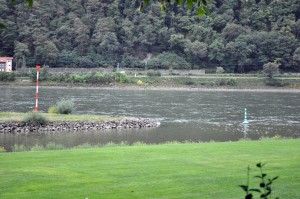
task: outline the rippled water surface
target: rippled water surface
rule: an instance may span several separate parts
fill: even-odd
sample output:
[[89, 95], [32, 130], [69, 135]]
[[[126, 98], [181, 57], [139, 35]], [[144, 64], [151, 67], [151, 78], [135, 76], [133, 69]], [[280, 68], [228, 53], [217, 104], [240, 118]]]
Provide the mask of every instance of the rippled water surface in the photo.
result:
[[[96, 132], [79, 132], [50, 133], [35, 135], [0, 135], [0, 146], [10, 146], [14, 144], [24, 144], [26, 145], [43, 144], [50, 142], [54, 142], [70, 146], [78, 145], [83, 143], [102, 144], [109, 142], [117, 142], [125, 141], [131, 143], [139, 141], [147, 143], [160, 143], [170, 141], [222, 141], [237, 140], [247, 137], [254, 139], [273, 136], [277, 134], [286, 137], [299, 137], [300, 133], [300, 93], [237, 92], [213, 91], [145, 91], [121, 90], [84, 89], [50, 88], [41, 88], [39, 109], [44, 112], [57, 101], [62, 98], [70, 99], [74, 101], [76, 105], [76, 113], [83, 114], [118, 115], [151, 118], [161, 121], [162, 125], [158, 128], [152, 129], [98, 131]], [[35, 102], [35, 88], [0, 88], [0, 111], [4, 111], [27, 112], [33, 110]], [[248, 114], [249, 126], [243, 126], [244, 108], [248, 108]]]

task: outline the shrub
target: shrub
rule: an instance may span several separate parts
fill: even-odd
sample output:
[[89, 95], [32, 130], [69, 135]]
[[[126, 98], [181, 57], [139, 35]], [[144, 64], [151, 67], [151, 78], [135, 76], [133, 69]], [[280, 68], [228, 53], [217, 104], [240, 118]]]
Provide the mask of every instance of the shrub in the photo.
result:
[[136, 57], [134, 57], [130, 55], [125, 55], [122, 57], [122, 61], [120, 65], [122, 67], [135, 68], [139, 68], [143, 66], [139, 59]]
[[221, 67], [217, 67], [216, 69], [216, 73], [219, 74], [225, 73], [224, 72], [225, 70]]
[[184, 84], [187, 85], [195, 85], [196, 84], [192, 78], [190, 78], [186, 80]]
[[158, 71], [148, 71], [147, 74], [147, 76], [151, 77], [156, 76], [161, 76], [161, 73]]
[[237, 83], [236, 79], [229, 79], [227, 83], [229, 86], [236, 86], [237, 84]]
[[0, 146], [0, 153], [6, 152], [6, 149], [4, 147]]
[[137, 85], [143, 85], [143, 82], [140, 80], [138, 80], [137, 83]]
[[148, 67], [154, 69], [167, 69], [171, 68], [176, 69], [191, 69], [191, 64], [186, 61], [186, 60], [175, 53], [167, 52], [163, 52], [153, 59], [152, 59], [148, 61]]
[[0, 73], [0, 81], [15, 81], [15, 73], [1, 72]]
[[89, 143], [85, 143], [78, 145], [72, 148], [78, 149], [82, 149], [93, 148], [94, 146]]
[[45, 150], [61, 150], [65, 149], [65, 146], [61, 145], [62, 144], [57, 144], [53, 142], [51, 142], [47, 144], [45, 148], [47, 149]]
[[37, 144], [31, 148], [31, 151], [43, 151], [46, 149], [42, 146]]
[[35, 126], [45, 125], [47, 122], [47, 118], [43, 115], [41, 113], [35, 112], [30, 112], [26, 114], [25, 115], [23, 119], [24, 120], [22, 121], [28, 125], [37, 125]]
[[61, 101], [57, 102], [55, 108], [57, 113], [60, 114], [69, 114], [73, 113], [75, 109], [75, 105], [74, 102], [70, 101], [72, 100], [67, 100], [63, 99]]
[[50, 114], [57, 114], [57, 111], [55, 106], [51, 106], [53, 107], [49, 107], [48, 112]]
[[289, 82], [285, 82], [281, 80], [273, 79], [268, 79], [270, 80], [266, 80], [265, 83], [267, 86], [282, 87], [290, 85], [290, 84]]
[[107, 74], [103, 74], [99, 72], [95, 73], [94, 73], [89, 80], [89, 83], [95, 83], [104, 84], [108, 84], [113, 82], [113, 78], [111, 76]]
[[28, 151], [28, 150], [25, 146], [21, 144], [22, 145], [14, 144], [13, 149], [12, 147], [12, 151], [17, 152], [21, 152]]
[[118, 73], [115, 73], [114, 78], [116, 82], [125, 83], [131, 83], [132, 81], [132, 79], [125, 74], [120, 73], [116, 72]]

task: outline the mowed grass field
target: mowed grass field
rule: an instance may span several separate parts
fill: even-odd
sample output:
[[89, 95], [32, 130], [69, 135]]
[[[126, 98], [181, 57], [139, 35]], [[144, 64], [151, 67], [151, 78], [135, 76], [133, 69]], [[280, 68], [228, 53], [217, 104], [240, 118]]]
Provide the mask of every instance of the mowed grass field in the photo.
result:
[[258, 188], [258, 179], [252, 178], [260, 172], [254, 165], [259, 162], [266, 162], [265, 171], [270, 177], [280, 176], [273, 184], [273, 194], [283, 199], [295, 199], [300, 198], [300, 139], [293, 140], [271, 140], [212, 143], [178, 144], [180, 143], [158, 145], [123, 146], [103, 148], [74, 149], [51, 151], [6, 153], [0, 153], [0, 199], [25, 198], [87, 198], [91, 199], [96, 198], [183, 198], [238, 199], [244, 198], [244, 192], [238, 186], [247, 182], [247, 165], [251, 166], [250, 179], [252, 188]]

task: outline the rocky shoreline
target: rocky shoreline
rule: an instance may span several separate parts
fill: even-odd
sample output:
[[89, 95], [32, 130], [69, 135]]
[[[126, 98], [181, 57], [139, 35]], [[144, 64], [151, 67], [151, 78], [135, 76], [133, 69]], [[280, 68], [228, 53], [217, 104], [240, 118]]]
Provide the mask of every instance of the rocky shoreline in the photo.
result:
[[152, 128], [160, 126], [159, 122], [148, 119], [140, 118], [126, 118], [126, 119], [114, 121], [107, 121], [95, 122], [91, 121], [69, 122], [49, 122], [45, 125], [39, 125], [41, 126], [34, 125], [30, 125], [25, 123], [19, 122], [0, 122], [0, 134], [25, 134], [32, 133], [51, 132], [74, 131], [89, 131], [93, 130], [116, 129], [120, 129], [143, 128]]

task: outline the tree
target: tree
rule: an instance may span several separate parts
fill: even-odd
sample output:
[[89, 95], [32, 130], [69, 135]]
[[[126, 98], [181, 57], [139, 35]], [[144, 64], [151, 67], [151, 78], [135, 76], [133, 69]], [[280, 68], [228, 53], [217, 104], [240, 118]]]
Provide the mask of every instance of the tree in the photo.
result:
[[273, 61], [275, 62], [269, 62], [263, 65], [263, 70], [266, 74], [267, 73], [268, 76], [271, 81], [273, 79], [273, 75], [278, 72], [279, 66], [280, 65], [278, 60]]
[[16, 67], [17, 69], [19, 65], [18, 64], [20, 61], [21, 58], [22, 62], [21, 60], [22, 64], [21, 67], [24, 68], [26, 67], [26, 57], [29, 53], [28, 45], [27, 44], [16, 41], [15, 44], [14, 57], [17, 59], [16, 64], [17, 62]]

